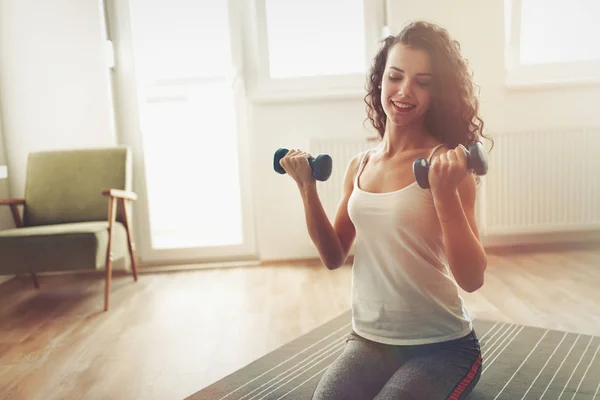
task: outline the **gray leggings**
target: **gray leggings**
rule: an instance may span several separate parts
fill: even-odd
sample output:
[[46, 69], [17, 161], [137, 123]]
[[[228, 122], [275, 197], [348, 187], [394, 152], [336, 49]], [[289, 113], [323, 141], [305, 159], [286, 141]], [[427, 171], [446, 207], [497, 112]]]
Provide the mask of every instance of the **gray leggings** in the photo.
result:
[[318, 384], [313, 395], [313, 400], [351, 400], [373, 399], [382, 400], [395, 399], [420, 400], [463, 399], [467, 397], [479, 380], [481, 373], [481, 355], [479, 341], [474, 331], [462, 338], [441, 343], [410, 346], [394, 346], [377, 343], [363, 338], [352, 332], [346, 340], [346, 348], [327, 370]]

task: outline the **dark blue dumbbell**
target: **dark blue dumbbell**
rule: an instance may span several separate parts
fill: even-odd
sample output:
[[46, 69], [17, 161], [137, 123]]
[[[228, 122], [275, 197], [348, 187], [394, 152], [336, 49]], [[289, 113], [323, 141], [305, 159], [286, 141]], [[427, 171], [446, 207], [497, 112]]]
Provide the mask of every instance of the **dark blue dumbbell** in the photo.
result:
[[[310, 166], [312, 170], [312, 174], [315, 179], [321, 181], [326, 181], [330, 177], [332, 170], [332, 158], [326, 154], [320, 154], [315, 158], [311, 156], [307, 157]], [[282, 174], [286, 174], [286, 172], [280, 164], [280, 160], [290, 151], [285, 148], [279, 148], [274, 155], [273, 167], [276, 172]]]
[[[488, 170], [488, 161], [481, 142], [477, 142], [471, 145], [470, 145], [467, 151], [467, 169], [473, 170], [477, 175], [482, 176], [486, 174]], [[413, 172], [416, 180], [419, 186], [424, 189], [429, 188], [428, 174], [430, 165], [426, 158], [417, 158], [413, 164]]]

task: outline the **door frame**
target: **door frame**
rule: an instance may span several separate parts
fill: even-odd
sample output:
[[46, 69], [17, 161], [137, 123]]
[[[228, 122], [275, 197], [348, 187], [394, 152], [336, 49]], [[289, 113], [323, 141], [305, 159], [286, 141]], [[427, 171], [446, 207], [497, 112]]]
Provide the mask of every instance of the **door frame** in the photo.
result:
[[[190, 263], [207, 263], [241, 261], [257, 261], [258, 257], [252, 185], [252, 163], [250, 147], [250, 106], [244, 83], [243, 32], [244, 25], [242, 0], [228, 0], [231, 54], [233, 66], [229, 79], [236, 93], [235, 99], [238, 143], [239, 167], [238, 173], [240, 178], [244, 243], [240, 245], [173, 249], [152, 249], [151, 233], [145, 163], [140, 117], [140, 107], [142, 103], [136, 83], [136, 71], [130, 21], [130, 0], [104, 0], [104, 6], [108, 39], [112, 42], [115, 64], [111, 71], [118, 143], [131, 146], [133, 153], [133, 186], [138, 198], [133, 207], [134, 234], [137, 242], [136, 250], [141, 266]], [[173, 218], [177, 218], [175, 200]], [[176, 199], [177, 193], [172, 195]]]

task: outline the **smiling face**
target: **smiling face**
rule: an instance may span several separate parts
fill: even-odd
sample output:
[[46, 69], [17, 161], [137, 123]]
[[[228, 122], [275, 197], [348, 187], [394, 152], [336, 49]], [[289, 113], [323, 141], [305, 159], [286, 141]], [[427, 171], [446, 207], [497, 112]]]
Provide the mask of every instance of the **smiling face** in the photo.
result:
[[427, 52], [409, 47], [401, 43], [397, 43], [389, 50], [381, 85], [381, 102], [389, 122], [400, 127], [424, 122], [425, 115], [430, 106], [432, 96], [431, 92], [432, 74], [430, 57]]

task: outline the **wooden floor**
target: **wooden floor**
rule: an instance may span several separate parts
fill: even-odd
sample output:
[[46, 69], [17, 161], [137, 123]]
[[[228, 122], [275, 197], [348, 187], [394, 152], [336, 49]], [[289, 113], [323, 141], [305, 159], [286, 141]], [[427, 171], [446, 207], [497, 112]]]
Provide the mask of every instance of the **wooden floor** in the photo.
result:
[[[100, 275], [56, 276], [41, 277], [41, 290], [34, 290], [27, 278], [14, 279], [0, 286], [0, 391], [0, 398], [13, 400], [90, 399], [182, 399], [347, 310], [349, 306], [350, 266], [331, 272], [321, 266], [279, 265], [163, 273], [144, 273], [137, 284], [126, 274], [114, 279], [110, 313], [102, 313], [103, 283]], [[600, 335], [600, 251], [577, 250], [562, 252], [517, 253], [490, 256], [485, 286], [476, 293], [462, 295], [475, 317]]]

